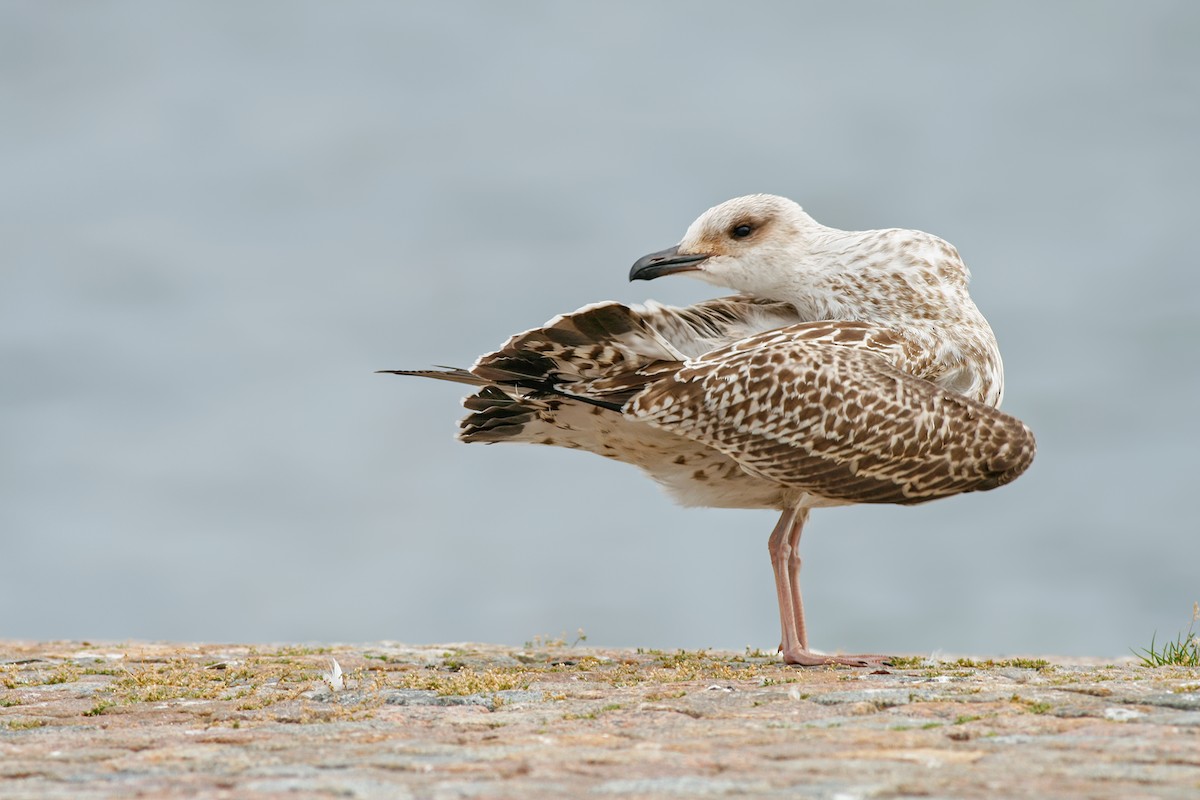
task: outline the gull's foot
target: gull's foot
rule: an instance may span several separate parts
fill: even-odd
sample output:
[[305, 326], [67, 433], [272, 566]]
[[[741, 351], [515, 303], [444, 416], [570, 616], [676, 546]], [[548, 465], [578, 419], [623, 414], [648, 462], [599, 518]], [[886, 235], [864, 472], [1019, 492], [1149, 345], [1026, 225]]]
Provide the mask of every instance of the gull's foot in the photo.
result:
[[786, 651], [781, 648], [785, 664], [801, 666], [818, 666], [839, 665], [857, 667], [878, 667], [885, 666], [890, 663], [891, 656], [868, 654], [846, 655], [829, 655], [819, 654], [809, 650], [798, 650]]

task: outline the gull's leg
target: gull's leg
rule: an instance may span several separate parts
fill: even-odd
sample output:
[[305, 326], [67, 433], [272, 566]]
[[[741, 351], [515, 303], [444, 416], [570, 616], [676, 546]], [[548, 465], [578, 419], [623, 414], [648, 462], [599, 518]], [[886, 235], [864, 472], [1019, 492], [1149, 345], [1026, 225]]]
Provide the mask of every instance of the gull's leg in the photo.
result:
[[799, 509], [791, 509], [783, 512], [770, 537], [768, 545], [776, 587], [782, 634], [780, 652], [786, 652], [807, 648], [801, 645], [795, 625], [796, 615], [793, 605], [793, 598], [798, 596], [798, 592], [793, 592], [791, 584], [792, 575], [789, 565], [791, 531], [798, 515], [807, 516], [807, 512]]
[[786, 554], [786, 560], [791, 596], [791, 605], [795, 620], [796, 637], [800, 651], [808, 652], [808, 642], [803, 609], [803, 605], [799, 580], [802, 561], [799, 552], [799, 543], [803, 528], [808, 519], [808, 509], [798, 510], [793, 519], [788, 535], [788, 542]]
[[785, 663], [806, 666], [837, 665], [870, 666], [884, 664], [889, 657], [880, 655], [826, 656], [809, 651], [799, 579], [801, 560], [798, 548], [803, 526], [808, 517], [808, 508], [799, 507], [784, 512], [769, 538], [769, 549], [776, 582], [782, 629], [782, 643], [780, 647]]

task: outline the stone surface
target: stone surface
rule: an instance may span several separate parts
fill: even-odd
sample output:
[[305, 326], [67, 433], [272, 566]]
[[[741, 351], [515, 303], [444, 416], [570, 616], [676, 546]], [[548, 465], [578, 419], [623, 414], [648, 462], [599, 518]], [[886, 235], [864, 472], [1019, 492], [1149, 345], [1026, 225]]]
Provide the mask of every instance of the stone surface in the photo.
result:
[[[0, 798], [273, 797], [422, 798], [700, 797], [761, 796], [812, 798], [923, 797], [1200, 797], [1200, 670], [1087, 661], [923, 662], [885, 670], [784, 668], [772, 654], [634, 652], [573, 647], [551, 642], [521, 649], [487, 645], [280, 647], [201, 645], [0, 642]], [[344, 671], [339, 684], [331, 659]]]

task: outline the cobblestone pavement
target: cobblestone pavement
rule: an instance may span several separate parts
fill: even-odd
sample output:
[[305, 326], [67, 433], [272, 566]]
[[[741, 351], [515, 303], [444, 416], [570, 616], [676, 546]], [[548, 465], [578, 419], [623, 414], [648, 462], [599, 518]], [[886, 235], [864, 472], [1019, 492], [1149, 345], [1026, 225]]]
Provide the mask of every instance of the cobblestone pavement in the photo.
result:
[[922, 797], [945, 798], [1005, 797], [1200, 798], [1200, 670], [1074, 660], [938, 661], [915, 659], [887, 670], [785, 668], [770, 653], [639, 652], [571, 647], [559, 642], [537, 642], [522, 649], [487, 645], [280, 647], [275, 646], [0, 642], [0, 798], [124, 798], [128, 797], [599, 798], [762, 796], [797, 798]]

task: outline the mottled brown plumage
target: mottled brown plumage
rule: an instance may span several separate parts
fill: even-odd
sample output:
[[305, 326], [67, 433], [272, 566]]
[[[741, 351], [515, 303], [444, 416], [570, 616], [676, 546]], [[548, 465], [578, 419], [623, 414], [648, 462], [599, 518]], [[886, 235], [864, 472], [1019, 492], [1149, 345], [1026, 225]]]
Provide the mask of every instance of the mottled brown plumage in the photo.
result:
[[[768, 481], [826, 499], [860, 503], [917, 503], [964, 492], [994, 488], [1013, 479], [1027, 466], [1033, 455], [1032, 440], [1022, 423], [990, 407], [900, 371], [872, 351], [874, 344], [862, 328], [837, 343], [845, 329], [834, 325], [832, 334], [806, 338], [813, 322], [761, 334], [711, 352], [656, 378], [632, 399], [625, 412], [633, 418], [693, 440], [730, 456], [745, 470]], [[829, 329], [824, 323], [815, 323], [817, 334]]]
[[990, 329], [966, 293], [967, 271], [950, 244], [915, 231], [842, 232], [819, 225], [787, 199], [758, 195], [723, 203], [698, 219], [680, 245], [638, 261], [631, 279], [686, 272], [745, 293], [681, 308], [598, 303], [513, 337], [499, 350], [481, 357], [471, 369], [402, 372], [475, 385], [459, 435], [464, 442], [527, 442], [582, 449], [641, 467], [685, 505], [777, 509], [784, 512], [770, 542], [780, 606], [784, 658], [796, 664], [869, 663], [881, 657], [819, 655], [808, 649], [799, 590], [797, 543], [809, 508], [854, 503], [915, 503], [1004, 485], [1025, 471], [1036, 452], [1033, 436], [1021, 422], [995, 409], [1004, 391], [999, 353]]

